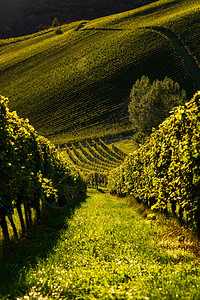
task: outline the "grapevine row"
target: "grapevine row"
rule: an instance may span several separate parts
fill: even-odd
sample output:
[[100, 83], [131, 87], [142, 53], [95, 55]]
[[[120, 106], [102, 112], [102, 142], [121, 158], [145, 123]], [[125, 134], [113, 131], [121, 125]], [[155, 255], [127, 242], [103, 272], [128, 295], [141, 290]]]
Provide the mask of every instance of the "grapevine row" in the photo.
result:
[[67, 146], [66, 149], [65, 149], [68, 156], [73, 163], [73, 164], [79, 168], [83, 168], [95, 171], [95, 170], [100, 169], [107, 170], [111, 169], [104, 165], [104, 166], [97, 164], [94, 163], [86, 160], [84, 156], [81, 156], [81, 152], [77, 155], [78, 150], [76, 148], [76, 152], [74, 152], [74, 149], [69, 149]]
[[[24, 235], [26, 228], [30, 228], [33, 222], [32, 214], [34, 209], [39, 220], [41, 217], [41, 200], [51, 204], [60, 205], [71, 200], [86, 193], [86, 186], [76, 169], [72, 167], [54, 145], [46, 139], [38, 134], [30, 124], [28, 120], [20, 119], [15, 112], [10, 112], [8, 108], [8, 99], [4, 97], [0, 96], [0, 172], [1, 176], [0, 187], [0, 223], [5, 239], [9, 241], [9, 235], [7, 221], [9, 220], [12, 227], [15, 237], [18, 237], [18, 233], [12, 217], [15, 207], [18, 213], [22, 232]], [[25, 219], [22, 212], [22, 207], [24, 207]]]
[[123, 159], [126, 155], [120, 150], [115, 146], [113, 149], [105, 144], [102, 140], [98, 140], [99, 144], [93, 140], [91, 145], [87, 140], [84, 146], [80, 141], [76, 147], [73, 143], [70, 147], [66, 146], [64, 151], [67, 156], [72, 162], [79, 170], [83, 176], [88, 185], [94, 187], [103, 186], [107, 186], [108, 178], [109, 171], [118, 166], [119, 166]]
[[83, 147], [83, 146], [79, 141], [78, 146], [79, 148], [83, 154], [87, 157], [89, 162], [94, 162], [99, 165], [109, 166], [107, 167], [112, 168], [114, 166], [116, 166], [108, 161], [104, 160], [103, 159], [103, 163], [102, 160], [92, 154], [88, 149]]
[[174, 108], [174, 113], [161, 124], [158, 130], [154, 131], [148, 141], [135, 152], [127, 157], [122, 165], [110, 173], [109, 182], [110, 192], [120, 195], [130, 194], [153, 209], [159, 210], [167, 214], [170, 212], [178, 217], [180, 221], [192, 226], [196, 230], [200, 233], [200, 91], [194, 95], [191, 101], [182, 106]]
[[126, 155], [123, 151], [118, 148], [113, 144], [111, 145], [113, 152], [114, 152], [118, 154], [122, 159], [125, 159]]
[[108, 152], [108, 154], [115, 158], [116, 158], [117, 161], [122, 162], [123, 160], [123, 154], [122, 156], [117, 153], [118, 152], [113, 151], [113, 149], [108, 147], [101, 139], [99, 139], [99, 143], [103, 149], [107, 152]]
[[[87, 140], [86, 142], [86, 146], [87, 148], [93, 156], [97, 158], [101, 161], [104, 162], [108, 162], [108, 159], [105, 157], [97, 150], [96, 149], [93, 145], [93, 148]], [[114, 162], [110, 161], [109, 161], [112, 166], [116, 166], [116, 164]]]
[[102, 145], [97, 143], [96, 141], [92, 140], [92, 143], [96, 150], [103, 156], [108, 160], [109, 160], [115, 163], [120, 164], [121, 161], [120, 161], [113, 156], [106, 150], [102, 147]]

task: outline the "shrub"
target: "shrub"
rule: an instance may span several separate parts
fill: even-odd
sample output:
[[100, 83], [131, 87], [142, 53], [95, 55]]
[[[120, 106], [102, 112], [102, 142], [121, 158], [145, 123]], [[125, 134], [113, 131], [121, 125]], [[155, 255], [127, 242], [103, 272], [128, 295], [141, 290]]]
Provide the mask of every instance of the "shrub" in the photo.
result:
[[59, 34], [63, 34], [62, 30], [60, 29], [62, 28], [59, 28], [54, 32], [59, 35]]

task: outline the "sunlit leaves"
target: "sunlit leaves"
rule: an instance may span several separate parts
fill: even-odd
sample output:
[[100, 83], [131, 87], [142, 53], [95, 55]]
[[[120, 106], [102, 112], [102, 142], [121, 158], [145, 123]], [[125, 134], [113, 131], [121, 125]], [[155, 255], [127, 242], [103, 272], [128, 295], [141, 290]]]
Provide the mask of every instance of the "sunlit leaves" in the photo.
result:
[[199, 230], [200, 192], [199, 194], [200, 176], [200, 164], [199, 160], [200, 144], [199, 131], [200, 91], [194, 95], [194, 97], [184, 106], [176, 107], [173, 114], [160, 125], [158, 130], [154, 131], [146, 143], [140, 147], [138, 151], [128, 157], [122, 166], [111, 173], [109, 182], [111, 192], [119, 195], [129, 193], [155, 209], [159, 209], [165, 213], [170, 212], [177, 214], [180, 220], [192, 225], [197, 230]]
[[[59, 197], [78, 197], [78, 194], [84, 195], [86, 190], [86, 186], [79, 174], [69, 163], [56, 148], [56, 147], [43, 137], [39, 135], [29, 123], [28, 119], [20, 119], [15, 112], [10, 112], [7, 105], [9, 99], [0, 96], [0, 146], [0, 172], [1, 174], [0, 189], [1, 202], [0, 217], [4, 219], [8, 216], [12, 215], [14, 201], [18, 206], [18, 210], [23, 203], [26, 212], [27, 207], [37, 208], [39, 214], [40, 201], [44, 193], [47, 199], [51, 198], [51, 202], [57, 201]], [[31, 213], [30, 214], [26, 221], [31, 223]], [[63, 192], [65, 186], [69, 186], [68, 191]]]

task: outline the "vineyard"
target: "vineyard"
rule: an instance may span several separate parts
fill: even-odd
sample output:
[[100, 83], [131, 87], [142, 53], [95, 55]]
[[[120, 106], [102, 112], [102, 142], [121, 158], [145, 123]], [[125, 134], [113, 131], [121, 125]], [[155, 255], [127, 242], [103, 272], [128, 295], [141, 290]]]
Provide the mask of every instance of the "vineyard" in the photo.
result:
[[109, 182], [110, 192], [122, 196], [128, 194], [132, 195], [140, 202], [142, 202], [153, 210], [159, 210], [167, 215], [170, 213], [177, 217], [183, 223], [192, 226], [194, 230], [200, 233], [200, 192], [199, 188], [200, 182], [200, 170], [199, 166], [200, 144], [200, 92], [197, 92], [192, 99], [183, 106], [173, 108], [173, 114], [160, 125], [158, 130], [154, 131], [146, 143], [135, 152], [127, 157], [122, 165], [110, 173]]
[[[0, 224], [5, 240], [9, 241], [10, 237], [8, 226], [8, 222], [12, 228], [14, 237], [17, 239], [21, 233], [24, 235], [27, 229], [31, 228], [35, 219], [40, 220], [42, 210], [46, 205], [59, 206], [69, 206], [72, 202], [85, 196], [86, 192], [86, 184], [80, 176], [76, 169], [72, 167], [56, 148], [56, 147], [43, 137], [39, 135], [30, 124], [28, 120], [20, 119], [15, 112], [10, 112], [7, 105], [9, 100], [1, 95], [0, 100], [0, 172], [1, 176], [0, 187]], [[13, 217], [14, 211], [17, 215], [20, 222], [21, 230], [17, 230]]]
[[110, 171], [118, 166], [122, 163], [126, 156], [126, 154], [113, 144], [110, 146], [105, 143], [100, 139], [97, 141], [93, 140], [90, 142], [86, 141], [84, 145], [84, 143], [70, 144], [70, 146], [66, 146], [63, 152], [67, 157], [68, 160], [73, 164], [75, 168], [77, 168], [82, 175], [86, 182], [88, 186], [92, 187], [107, 186], [108, 180], [108, 175]]
[[199, 38], [199, 1], [186, 1], [162, 0], [141, 8], [111, 16], [87, 21], [75, 22], [61, 27], [62, 34], [56, 34], [53, 28], [36, 34], [7, 40], [0, 40], [0, 71], [1, 93], [9, 97], [11, 110], [16, 110], [20, 117], [28, 117], [31, 122], [38, 132], [57, 144], [62, 144], [75, 140], [82, 141], [86, 138], [104, 137], [109, 135], [124, 134], [131, 131], [131, 125], [129, 121], [127, 111], [129, 94], [134, 82], [143, 75], [149, 76], [151, 82], [155, 79], [163, 80], [166, 75], [180, 84], [181, 88], [186, 89], [188, 99], [195, 93], [195, 89], [191, 73], [183, 59], [176, 51], [169, 39], [152, 30], [146, 28], [161, 26], [170, 30], [183, 42], [188, 51], [196, 60], [198, 66], [199, 48], [198, 44]]
[[[197, 41], [198, 36], [199, 38], [200, 31], [198, 19], [199, 15], [199, 9], [195, 9], [192, 13], [186, 12], [184, 17], [180, 15], [176, 20], [176, 24], [175, 22], [170, 22], [165, 24], [166, 28], [171, 30], [177, 35], [179, 39], [183, 41], [188, 50], [191, 54], [196, 60], [196, 61], [199, 65], [200, 59], [200, 47], [198, 42]], [[187, 21], [187, 27], [184, 26]]]
[[[175, 299], [192, 300], [200, 299], [200, 141], [200, 90], [200, 20], [200, 0], [159, 0], [151, 4], [134, 10], [93, 20], [85, 20], [49, 29], [30, 35], [0, 41], [0, 93], [9, 97], [0, 96], [0, 299], [30, 300], [35, 299], [64, 300], [68, 299], [101, 300], [123, 299], [170, 300]], [[135, 130], [129, 120], [128, 109], [132, 85], [143, 75], [148, 76], [151, 82], [156, 79], [161, 80], [166, 76], [177, 82], [187, 93], [187, 101], [181, 106], [174, 107], [165, 121], [152, 131], [141, 146], [132, 140]]]

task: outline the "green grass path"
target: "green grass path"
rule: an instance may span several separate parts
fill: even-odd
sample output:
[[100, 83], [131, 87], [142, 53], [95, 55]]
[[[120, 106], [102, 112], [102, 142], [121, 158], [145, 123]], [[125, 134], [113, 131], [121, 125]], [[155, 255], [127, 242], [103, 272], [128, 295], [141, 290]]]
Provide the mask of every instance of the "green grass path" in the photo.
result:
[[65, 225], [61, 231], [57, 242], [46, 257], [38, 259], [36, 264], [22, 268], [18, 280], [10, 291], [11, 299], [128, 299], [200, 299], [200, 274], [199, 259], [193, 254], [180, 247], [177, 236], [172, 245], [167, 243], [160, 237], [158, 224], [141, 217], [134, 209], [128, 206], [125, 199], [120, 199], [110, 196], [105, 189], [98, 191], [89, 188], [87, 200], [82, 203], [66, 221]]

